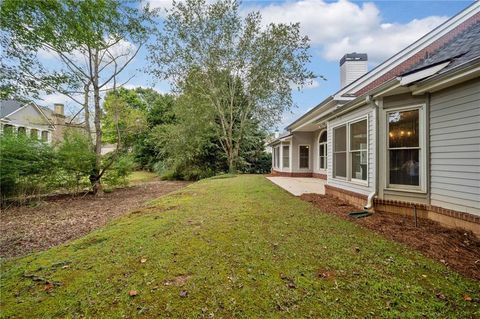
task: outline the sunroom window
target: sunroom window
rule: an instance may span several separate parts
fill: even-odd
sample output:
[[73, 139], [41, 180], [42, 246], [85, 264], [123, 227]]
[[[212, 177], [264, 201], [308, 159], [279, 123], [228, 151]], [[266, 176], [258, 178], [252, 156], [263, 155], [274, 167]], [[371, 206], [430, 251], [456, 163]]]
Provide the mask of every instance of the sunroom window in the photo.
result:
[[290, 164], [289, 158], [290, 160], [289, 153], [289, 146], [287, 145], [285, 146], [283, 146], [282, 155], [282, 162], [283, 168], [289, 168]]
[[367, 181], [367, 119], [361, 121], [350, 124], [350, 145], [351, 177], [353, 179], [362, 180]]
[[368, 122], [366, 118], [350, 122], [333, 129], [333, 177], [343, 179], [357, 181], [367, 181], [368, 175]]
[[324, 170], [327, 169], [327, 131], [325, 131], [320, 135], [319, 142], [319, 169], [320, 169]]
[[278, 146], [274, 148], [274, 166], [275, 168], [279, 168], [280, 165], [279, 164], [280, 155], [279, 148]]
[[420, 113], [419, 109], [391, 112], [387, 113], [388, 125], [388, 132], [389, 184], [394, 185], [420, 186], [421, 160], [420, 162], [421, 142], [419, 126], [420, 122]]
[[347, 162], [346, 158], [347, 156], [346, 145], [347, 147], [346, 139], [347, 135], [345, 134], [347, 129], [345, 125], [335, 128], [334, 128], [333, 132], [334, 142], [333, 159], [334, 163], [333, 168], [334, 168], [333, 172], [333, 176], [336, 177], [346, 178], [346, 173], [347, 171], [346, 166]]

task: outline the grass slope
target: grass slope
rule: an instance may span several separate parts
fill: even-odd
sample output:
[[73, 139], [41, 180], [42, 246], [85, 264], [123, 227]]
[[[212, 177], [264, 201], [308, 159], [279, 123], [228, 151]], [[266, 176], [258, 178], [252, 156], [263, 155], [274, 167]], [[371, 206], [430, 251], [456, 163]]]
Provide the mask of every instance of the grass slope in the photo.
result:
[[[261, 176], [241, 176], [206, 180], [191, 185], [181, 191], [152, 202], [152, 208], [136, 212], [71, 243], [19, 259], [2, 262], [1, 317], [6, 318], [65, 318], [77, 317], [100, 318], [143, 317], [148, 318], [171, 317], [261, 318], [288, 317], [335, 318], [372, 317], [413, 318], [421, 317], [466, 318], [479, 316], [479, 303], [464, 301], [463, 295], [478, 297], [479, 283], [471, 281], [403, 246], [386, 240], [356, 225], [322, 213], [309, 204], [291, 196]], [[129, 296], [129, 290], [137, 290], [137, 296]]]

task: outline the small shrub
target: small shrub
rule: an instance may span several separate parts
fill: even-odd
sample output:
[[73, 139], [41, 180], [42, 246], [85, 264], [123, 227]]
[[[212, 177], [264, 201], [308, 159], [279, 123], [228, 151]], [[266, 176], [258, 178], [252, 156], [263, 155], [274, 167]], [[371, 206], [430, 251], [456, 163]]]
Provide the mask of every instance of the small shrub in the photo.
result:
[[37, 194], [45, 192], [54, 188], [58, 175], [56, 154], [51, 146], [35, 139], [31, 139], [21, 135], [5, 134], [0, 137], [0, 186], [2, 199], [14, 196], [25, 196]]

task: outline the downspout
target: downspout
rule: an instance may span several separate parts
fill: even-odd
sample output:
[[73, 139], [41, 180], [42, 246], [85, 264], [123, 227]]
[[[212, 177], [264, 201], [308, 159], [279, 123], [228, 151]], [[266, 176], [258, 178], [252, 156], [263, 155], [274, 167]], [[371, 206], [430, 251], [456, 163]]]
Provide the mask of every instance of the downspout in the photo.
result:
[[367, 202], [363, 209], [367, 210], [372, 209], [374, 205], [373, 201], [377, 193], [379, 176], [378, 178], [379, 166], [378, 154], [379, 150], [379, 113], [379, 106], [375, 102], [371, 95], [367, 95], [366, 98], [366, 102], [372, 104], [375, 108], [375, 188], [373, 192], [368, 195]]

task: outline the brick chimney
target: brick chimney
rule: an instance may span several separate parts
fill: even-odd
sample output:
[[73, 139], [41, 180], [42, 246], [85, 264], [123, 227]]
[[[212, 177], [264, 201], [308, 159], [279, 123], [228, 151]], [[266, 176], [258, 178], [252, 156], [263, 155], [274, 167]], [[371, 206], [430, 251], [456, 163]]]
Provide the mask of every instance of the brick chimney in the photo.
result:
[[346, 54], [341, 58], [340, 63], [340, 78], [341, 82], [340, 84], [341, 88], [342, 88], [353, 82], [363, 75], [368, 72], [368, 59], [367, 54], [363, 53], [357, 53], [355, 52]]
[[57, 115], [64, 116], [64, 104], [59, 103], [55, 103], [54, 106], [54, 114]]

